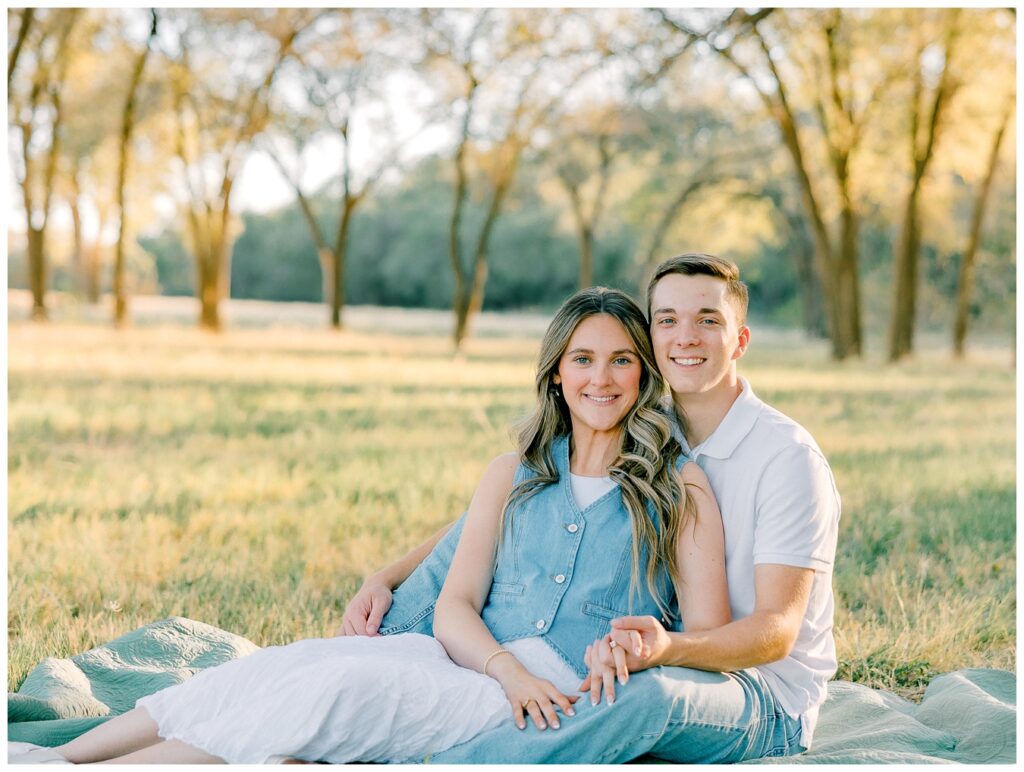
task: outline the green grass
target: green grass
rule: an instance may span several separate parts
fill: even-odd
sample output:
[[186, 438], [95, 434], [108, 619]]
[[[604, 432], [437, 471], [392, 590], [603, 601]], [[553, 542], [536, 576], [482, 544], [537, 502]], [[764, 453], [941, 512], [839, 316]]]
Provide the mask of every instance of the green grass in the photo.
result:
[[[8, 686], [12, 691], [44, 656], [70, 656], [161, 617], [181, 615], [223, 627], [263, 645], [331, 634], [362, 576], [398, 556], [463, 510], [490, 457], [511, 448], [507, 426], [529, 406], [536, 338], [505, 337], [473, 340], [463, 360], [454, 361], [444, 337], [249, 328], [211, 336], [183, 327], [148, 327], [116, 333], [101, 326], [64, 323], [45, 326], [12, 323], [9, 334]], [[831, 460], [844, 502], [835, 575], [838, 676], [916, 697], [934, 674], [969, 666], [1015, 669], [1015, 499], [1014, 374], [1004, 355], [984, 354], [958, 366], [936, 353], [892, 369], [876, 363], [827, 365], [822, 347], [757, 339], [741, 369], [761, 396], [808, 427]]]

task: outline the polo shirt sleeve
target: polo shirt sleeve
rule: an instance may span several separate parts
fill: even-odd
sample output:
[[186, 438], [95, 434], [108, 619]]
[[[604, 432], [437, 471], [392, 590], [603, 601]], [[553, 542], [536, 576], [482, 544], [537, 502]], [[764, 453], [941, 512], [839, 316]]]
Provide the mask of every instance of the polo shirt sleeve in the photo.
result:
[[753, 556], [755, 564], [776, 564], [830, 571], [834, 561], [840, 511], [840, 501], [830, 469], [821, 454], [804, 444], [794, 444], [780, 451], [764, 468], [757, 490]]

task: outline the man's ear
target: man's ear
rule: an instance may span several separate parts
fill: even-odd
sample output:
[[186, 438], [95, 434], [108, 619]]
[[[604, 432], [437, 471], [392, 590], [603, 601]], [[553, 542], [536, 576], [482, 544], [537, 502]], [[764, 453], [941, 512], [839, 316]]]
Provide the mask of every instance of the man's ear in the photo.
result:
[[749, 344], [750, 338], [750, 331], [748, 327], [744, 325], [740, 329], [737, 335], [738, 341], [738, 345], [732, 356], [732, 360], [737, 360], [743, 356]]

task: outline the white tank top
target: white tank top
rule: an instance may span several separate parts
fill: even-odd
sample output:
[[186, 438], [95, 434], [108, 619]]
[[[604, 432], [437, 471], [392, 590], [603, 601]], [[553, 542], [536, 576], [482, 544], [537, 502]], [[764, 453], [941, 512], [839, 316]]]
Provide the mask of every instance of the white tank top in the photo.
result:
[[570, 485], [573, 496], [580, 510], [584, 509], [618, 485], [609, 476], [597, 477], [582, 476], [570, 473]]

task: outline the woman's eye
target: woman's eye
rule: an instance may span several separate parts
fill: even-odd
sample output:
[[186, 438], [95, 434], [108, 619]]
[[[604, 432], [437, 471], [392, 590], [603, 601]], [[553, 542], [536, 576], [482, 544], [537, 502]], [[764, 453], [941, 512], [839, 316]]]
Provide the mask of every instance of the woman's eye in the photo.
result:
[[579, 364], [588, 364], [590, 361], [589, 357], [582, 355], [574, 357], [573, 362]]
[[630, 365], [633, 361], [628, 357], [619, 357], [614, 360], [614, 364], [623, 365]]

